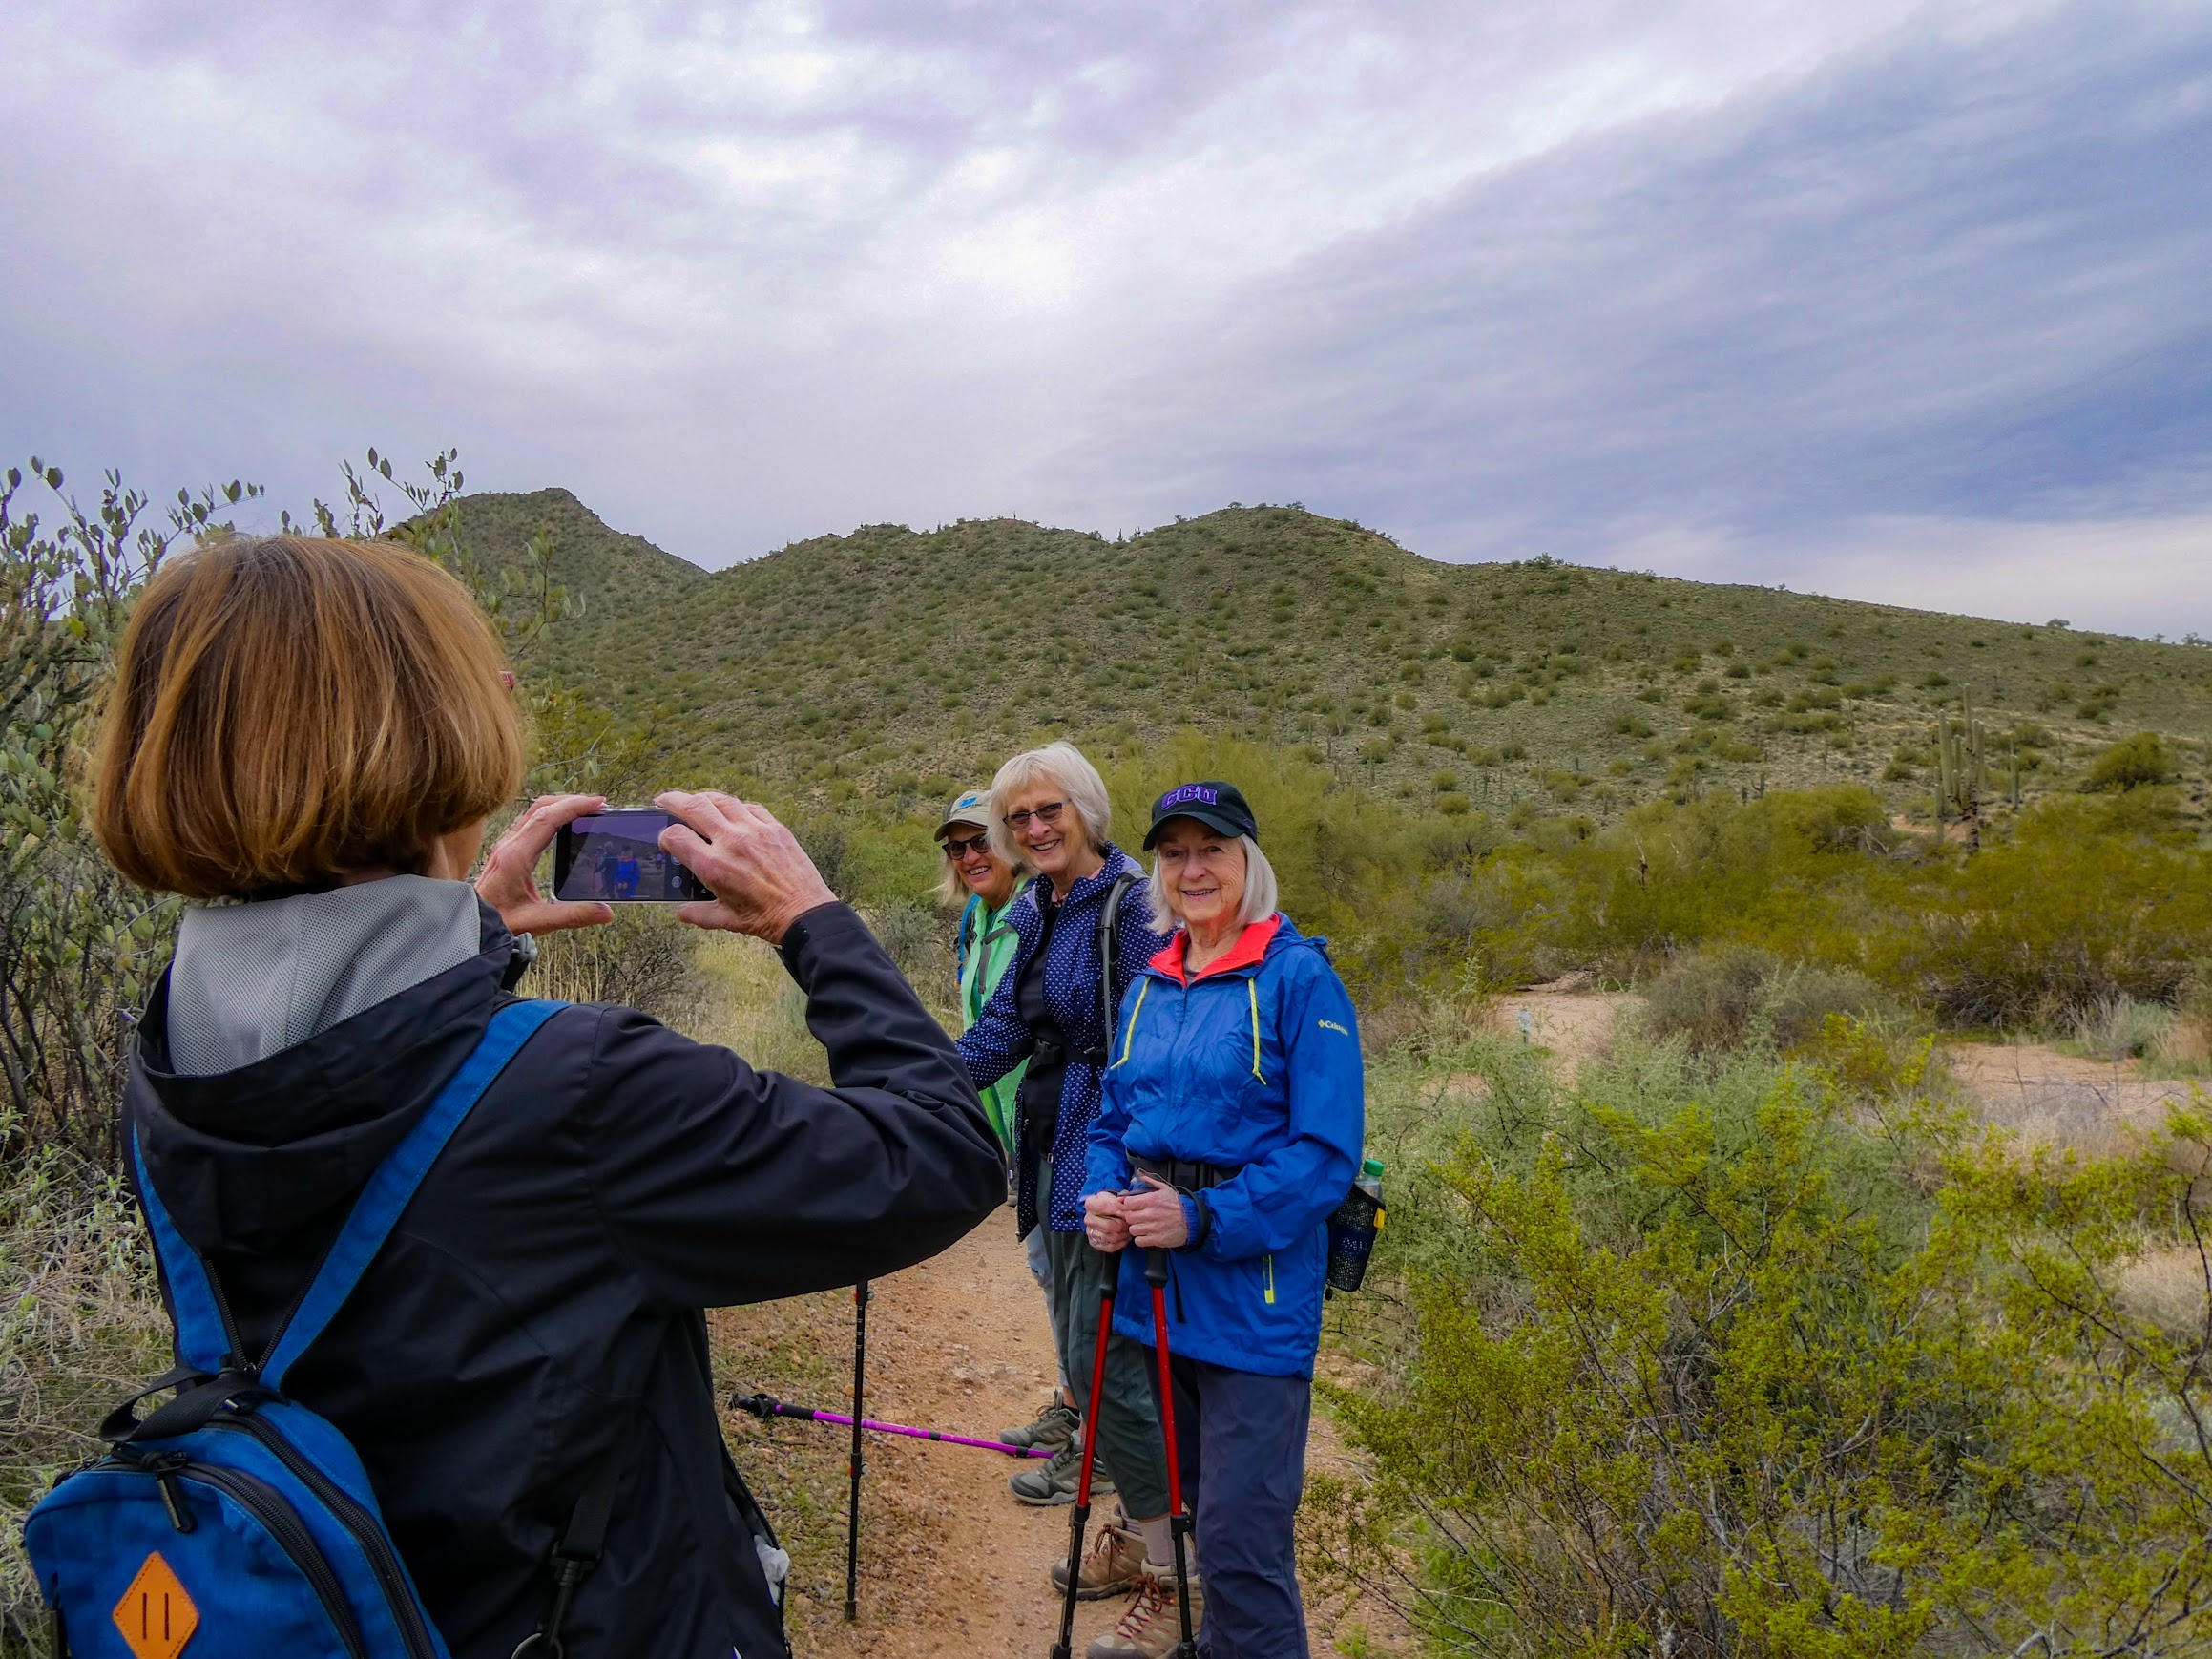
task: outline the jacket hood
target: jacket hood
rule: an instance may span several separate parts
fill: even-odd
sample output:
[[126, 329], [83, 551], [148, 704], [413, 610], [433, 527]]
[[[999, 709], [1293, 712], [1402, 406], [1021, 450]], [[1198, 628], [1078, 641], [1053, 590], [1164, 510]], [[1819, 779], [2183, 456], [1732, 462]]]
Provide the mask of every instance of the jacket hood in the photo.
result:
[[303, 1041], [231, 1071], [209, 1076], [183, 1075], [172, 1068], [168, 1030], [169, 977], [165, 973], [141, 1023], [132, 1057], [126, 1099], [127, 1121], [137, 1136], [145, 1169], [187, 1239], [205, 1250], [222, 1243], [251, 1252], [279, 1252], [286, 1241], [341, 1212], [476, 1046], [500, 998], [515, 942], [490, 906], [479, 906], [481, 947], [475, 956], [371, 1005]]

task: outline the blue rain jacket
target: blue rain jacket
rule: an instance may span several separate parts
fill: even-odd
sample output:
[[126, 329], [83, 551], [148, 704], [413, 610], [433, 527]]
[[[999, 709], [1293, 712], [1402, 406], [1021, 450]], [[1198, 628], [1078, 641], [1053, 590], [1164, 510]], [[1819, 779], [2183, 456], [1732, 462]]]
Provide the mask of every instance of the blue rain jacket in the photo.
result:
[[[1171, 1352], [1258, 1375], [1311, 1376], [1320, 1330], [1328, 1217], [1349, 1191], [1364, 1142], [1364, 1071], [1351, 1001], [1323, 947], [1280, 915], [1248, 927], [1236, 946], [1185, 985], [1180, 936], [1152, 960], [1124, 998], [1100, 1107], [1089, 1134], [1083, 1195], [1132, 1186], [1131, 1153], [1241, 1167], [1232, 1179], [1183, 1201], [1198, 1244], [1175, 1252], [1168, 1294]], [[1116, 1306], [1116, 1330], [1149, 1346], [1153, 1339], [1151, 1300], [1140, 1250], [1125, 1250]]]

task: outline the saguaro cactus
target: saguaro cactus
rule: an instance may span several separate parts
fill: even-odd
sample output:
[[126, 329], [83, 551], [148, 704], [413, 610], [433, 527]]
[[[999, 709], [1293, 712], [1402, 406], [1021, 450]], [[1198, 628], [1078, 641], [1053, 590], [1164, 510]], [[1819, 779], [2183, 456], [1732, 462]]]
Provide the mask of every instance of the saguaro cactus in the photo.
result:
[[[1987, 784], [1985, 735], [1969, 695], [1962, 696], [1959, 721], [1955, 724], [1947, 714], [1939, 714], [1936, 738], [1937, 787], [1935, 800], [1936, 826], [1940, 841], [1947, 823], [1954, 818], [1966, 825], [1969, 850], [1978, 850], [1981, 799]], [[2014, 790], [2016, 804], [2017, 771], [2015, 749]]]

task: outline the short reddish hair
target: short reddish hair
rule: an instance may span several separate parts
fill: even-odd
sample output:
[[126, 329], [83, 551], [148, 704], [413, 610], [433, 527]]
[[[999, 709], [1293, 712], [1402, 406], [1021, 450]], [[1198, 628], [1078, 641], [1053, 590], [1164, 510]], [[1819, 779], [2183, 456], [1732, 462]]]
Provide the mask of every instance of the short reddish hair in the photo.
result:
[[117, 870], [141, 886], [201, 899], [327, 887], [347, 872], [375, 868], [419, 872], [438, 838], [487, 816], [520, 789], [525, 745], [503, 648], [466, 588], [436, 563], [394, 545], [281, 536], [215, 541], [166, 563], [140, 597], [122, 645], [98, 752], [92, 827]]

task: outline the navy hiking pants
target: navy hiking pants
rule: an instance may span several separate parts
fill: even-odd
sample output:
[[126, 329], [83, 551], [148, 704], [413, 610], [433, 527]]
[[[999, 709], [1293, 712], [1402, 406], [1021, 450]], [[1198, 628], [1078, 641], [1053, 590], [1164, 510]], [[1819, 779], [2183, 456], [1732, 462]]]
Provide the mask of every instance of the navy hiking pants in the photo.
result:
[[[1309, 1651], [1296, 1568], [1293, 1525], [1302, 1492], [1311, 1393], [1309, 1378], [1254, 1374], [1170, 1354], [1181, 1487], [1195, 1516], [1199, 1569], [1206, 1604], [1197, 1645], [1202, 1659], [1307, 1659]], [[1158, 1358], [1148, 1350], [1145, 1355], [1155, 1396], [1158, 1393]]]

